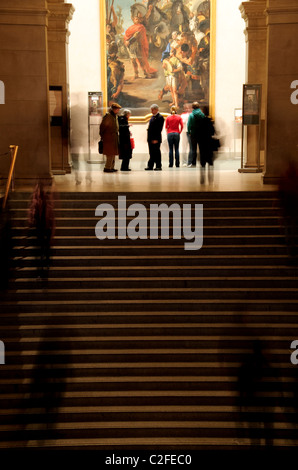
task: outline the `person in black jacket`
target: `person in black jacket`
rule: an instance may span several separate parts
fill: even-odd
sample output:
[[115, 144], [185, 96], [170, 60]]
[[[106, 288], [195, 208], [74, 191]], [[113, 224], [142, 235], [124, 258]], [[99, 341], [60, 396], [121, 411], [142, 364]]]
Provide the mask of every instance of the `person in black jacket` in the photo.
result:
[[155, 163], [155, 170], [162, 170], [161, 159], [161, 154], [160, 147], [162, 140], [162, 131], [164, 123], [164, 118], [159, 112], [159, 108], [157, 104], [152, 104], [151, 107], [152, 116], [149, 122], [149, 125], [147, 130], [148, 134], [147, 139], [149, 150], [149, 160], [147, 166], [144, 170], [153, 170], [154, 165]]
[[132, 156], [131, 140], [131, 133], [129, 128], [130, 126], [128, 122], [132, 112], [128, 109], [124, 109], [123, 113], [118, 117], [119, 127], [119, 157], [122, 161], [121, 167], [121, 171], [131, 171], [129, 168], [129, 162]]

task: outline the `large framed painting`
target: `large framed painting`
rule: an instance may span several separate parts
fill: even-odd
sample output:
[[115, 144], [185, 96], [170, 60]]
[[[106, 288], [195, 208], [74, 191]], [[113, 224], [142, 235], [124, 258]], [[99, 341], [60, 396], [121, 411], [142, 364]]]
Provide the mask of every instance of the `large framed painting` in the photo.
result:
[[104, 107], [108, 107], [113, 101], [131, 110], [135, 121], [146, 120], [152, 103], [157, 103], [162, 113], [169, 113], [173, 104], [181, 111], [186, 103], [199, 102], [209, 114], [214, 115], [214, 85], [216, 0], [100, 0], [101, 34], [101, 57], [102, 83], [104, 95]]

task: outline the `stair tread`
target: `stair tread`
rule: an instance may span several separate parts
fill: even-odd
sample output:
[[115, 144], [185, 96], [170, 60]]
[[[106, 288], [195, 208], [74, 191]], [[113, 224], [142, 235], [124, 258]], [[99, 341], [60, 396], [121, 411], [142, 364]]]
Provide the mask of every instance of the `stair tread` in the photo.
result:
[[[212, 390], [200, 391], [194, 391], [180, 390], [171, 391], [167, 390], [163, 391], [147, 391], [131, 390], [129, 391], [117, 391], [99, 392], [95, 391], [73, 392], [69, 392], [65, 391], [61, 392], [54, 392], [52, 393], [64, 399], [79, 398], [100, 398], [113, 397], [111, 398], [132, 397], [136, 398], [139, 397], [239, 397], [239, 391], [216, 391]], [[23, 393], [13, 393], [9, 394], [5, 393], [0, 393], [0, 397], [2, 400], [6, 399], [17, 400], [37, 399], [43, 397], [45, 393], [37, 393], [25, 392]], [[277, 391], [270, 392], [259, 392], [255, 392], [257, 397], [266, 397], [270, 394], [270, 397], [280, 397], [281, 393]], [[283, 392], [283, 397], [292, 397], [292, 393], [288, 392]]]
[[[202, 326], [205, 328], [231, 328], [236, 327], [240, 330], [246, 331], [249, 328], [256, 327], [273, 329], [282, 327], [284, 328], [292, 326], [297, 326], [292, 323], [276, 323], [270, 322], [270, 324], [263, 322], [250, 323], [246, 317], [246, 321], [241, 323], [232, 321], [221, 323], [208, 322], [196, 323], [127, 323], [101, 323], [97, 324], [91, 323], [76, 324], [76, 325], [66, 323], [60, 324], [62, 323], [43, 324], [43, 323], [31, 325], [17, 325], [17, 331], [36, 329], [48, 331], [52, 328], [55, 328], [61, 330], [64, 328], [75, 330], [84, 330], [88, 329], [92, 330], [96, 329], [109, 330], [117, 330], [139, 328], [147, 329], [156, 328], [170, 328], [178, 330], [182, 328], [185, 330], [192, 328], [198, 328]], [[5, 325], [1, 325], [1, 329], [6, 330], [14, 330], [16, 329], [15, 325], [9, 326]], [[298, 318], [295, 318], [297, 324], [298, 327]], [[194, 335], [192, 336], [196, 337], [198, 336]]]
[[[94, 245], [57, 245], [53, 244], [53, 249], [62, 251], [63, 250], [74, 248], [84, 249], [97, 248], [102, 250], [121, 249], [133, 249], [133, 248], [150, 250], [175, 248], [179, 249], [183, 249], [184, 242], [189, 242], [189, 240], [182, 238], [179, 244], [169, 243], [164, 245], [156, 244], [141, 245], [137, 243], [134, 245], [130, 244], [128, 245], [110, 244], [106, 246], [102, 244], [102, 240], [98, 240], [95, 236], [87, 238], [94, 241]], [[285, 247], [283, 243], [268, 244], [268, 243], [259, 244], [244, 244], [245, 248], [257, 248], [262, 247], [274, 248], [282, 246]], [[204, 244], [204, 249], [212, 249], [219, 248], [223, 249], [228, 247], [231, 245], [223, 244], [209, 245]], [[251, 239], [255, 238], [264, 239], [264, 235], [251, 235], [247, 236], [235, 235], [236, 239], [240, 238]], [[225, 238], [230, 239], [230, 235], [226, 237], [222, 236], [211, 236], [208, 238], [217, 238], [220, 240]], [[14, 250], [20, 250], [25, 248], [23, 246], [14, 246]], [[276, 239], [276, 235], [266, 235], [266, 238]], [[25, 247], [28, 250], [36, 247], [33, 245]], [[234, 248], [241, 247], [242, 245], [233, 246]], [[61, 237], [55, 237], [55, 240], [63, 238]], [[73, 239], [78, 240], [78, 237], [73, 237]], [[208, 236], [204, 236], [204, 240], [209, 237]], [[170, 237], [167, 241], [173, 241]], [[63, 237], [68, 240], [70, 237]], [[112, 241], [117, 241], [117, 239], [113, 239]]]
[[[246, 322], [242, 324], [239, 324], [235, 322], [220, 323], [208, 322], [204, 322], [200, 323], [138, 323], [108, 324], [79, 324], [75, 325], [67, 324], [49, 324], [19, 325], [17, 331], [24, 331], [34, 329], [49, 331], [51, 329], [57, 329], [62, 331], [62, 329], [83, 330], [89, 329], [92, 330], [96, 329], [105, 331], [109, 329], [114, 330], [146, 329], [158, 328], [156, 329], [169, 328], [179, 330], [182, 328], [185, 330], [193, 328], [217, 328], [221, 329], [238, 327], [236, 328], [240, 330], [246, 331], [250, 328], [256, 327], [261, 328], [269, 328], [269, 330], [283, 327], [284, 328], [296, 326], [291, 323], [269, 323], [252, 323]], [[14, 331], [16, 327], [3, 325], [3, 331]], [[195, 334], [187, 337], [188, 339], [193, 338], [199, 338]], [[176, 339], [181, 339], [181, 336], [172, 336]], [[242, 338], [241, 334], [235, 337]], [[171, 336], [166, 335], [167, 338], [171, 338]]]
[[[129, 276], [129, 280], [142, 282], [147, 281], [182, 281], [180, 282], [187, 281], [248, 281], [252, 280], [257, 281], [277, 281], [297, 280], [296, 272], [294, 276], [284, 276], [280, 275], [278, 279], [273, 276], [250, 276], [246, 275], [230, 276], [225, 275], [223, 276], [186, 276], [182, 275], [178, 276], [149, 276], [141, 279], [140, 276], [135, 277]], [[97, 282], [126, 281], [123, 277], [90, 277], [82, 278], [67, 277], [59, 278], [51, 277], [51, 271], [47, 278], [48, 285], [50, 283], [60, 283], [73, 282], [77, 283], [84, 282]], [[13, 283], [18, 283], [22, 282], [27, 283], [36, 281], [35, 277], [27, 278], [17, 277], [13, 279]], [[192, 288], [192, 290], [199, 289], [197, 288]], [[276, 288], [280, 290], [284, 288]]]
[[[40, 407], [40, 404], [32, 405], [26, 409], [30, 409], [30, 414], [42, 414], [46, 412], [51, 414], [56, 413], [62, 414], [67, 413], [75, 414], [76, 413], [95, 413], [106, 412], [113, 413], [126, 412], [143, 413], [147, 412], [151, 413], [158, 412], [166, 413], [173, 412], [179, 413], [188, 412], [194, 413], [199, 412], [219, 413], [219, 409], [221, 413], [239, 413], [239, 407], [234, 405], [220, 405], [216, 406], [208, 405], [198, 405], [194, 406], [182, 405], [152, 405], [132, 406], [134, 405], [114, 406], [70, 406], [54, 407], [49, 409]], [[268, 406], [254, 407], [250, 407], [250, 412], [257, 412], [261, 409], [263, 412], [280, 413], [295, 413], [291, 407]], [[3, 415], [14, 414], [18, 412], [20, 408], [6, 408], [2, 413]]]
[[[271, 217], [266, 217], [266, 219], [273, 219], [278, 223], [270, 225], [265, 224], [263, 225], [258, 225], [252, 224], [251, 226], [245, 225], [220, 225], [221, 229], [272, 229], [280, 229], [280, 225], [278, 222], [278, 216], [273, 216]], [[83, 221], [83, 220], [92, 222], [91, 226], [87, 225], [82, 226], [70, 225], [65, 225], [65, 226], [58, 224], [56, 228], [58, 231], [65, 230], [71, 230], [82, 231], [95, 230], [94, 222], [94, 218], [75, 218], [76, 221]], [[206, 221], [213, 220], [223, 220], [227, 219], [229, 220], [232, 218], [212, 217], [204, 217], [204, 228], [213, 229], [218, 229], [218, 225], [210, 225], [206, 223]], [[256, 218], [264, 221], [264, 218], [260, 216], [258, 217], [250, 217], [244, 218], [242, 217], [238, 220], [243, 220], [243, 219], [255, 221]], [[27, 227], [21, 226], [14, 226], [13, 229], [17, 231], [23, 231]], [[60, 218], [55, 218], [56, 224], [58, 221], [75, 220], [72, 218]], [[17, 238], [22, 236], [20, 234], [14, 237]], [[127, 217], [127, 220], [134, 218], [132, 217]], [[142, 220], [142, 218], [138, 216], [138, 220]], [[14, 217], [14, 221], [17, 221], [18, 219]], [[33, 236], [30, 236], [25, 238], [28, 239]], [[194, 216], [192, 220], [195, 220]], [[23, 218], [18, 220], [24, 220]], [[238, 218], [233, 218], [237, 220]], [[118, 219], [121, 220], [121, 218]]]
[[[250, 447], [251, 445], [251, 438], [226, 438], [222, 437], [210, 438], [206, 437], [202, 438], [185, 437], [151, 438], [123, 438], [100, 438], [54, 439], [43, 439], [42, 444], [43, 448], [78, 448], [96, 447], [104, 449], [105, 451], [109, 448], [111, 452], [119, 447], [125, 449], [136, 449], [137, 446], [145, 446], [147, 450], [150, 446], [156, 449], [166, 446], [170, 446], [179, 449], [179, 446], [183, 446], [183, 449], [187, 449], [187, 447], [193, 446], [197, 449], [198, 447], [207, 448], [211, 447], [216, 448], [235, 446], [239, 448], [240, 445]], [[0, 448], [40, 448], [40, 440], [30, 440], [26, 441], [4, 441], [0, 443]], [[297, 446], [297, 441], [292, 439], [272, 439], [275, 447], [293, 447]]]
[[[120, 255], [108, 256], [91, 256], [87, 255], [77, 256], [72, 255], [70, 256], [60, 256], [56, 255], [52, 257], [52, 260], [58, 259], [62, 259], [85, 260], [89, 260], [93, 259], [98, 260], [109, 260], [113, 259], [122, 260], [151, 260], [168, 259], [172, 260], [174, 255], [159, 255], [151, 254], [147, 256], [140, 256], [142, 255], [134, 256], [135, 255], [127, 256]], [[191, 259], [193, 260], [197, 259], [198, 260], [207, 258], [208, 259], [224, 259], [228, 258], [239, 259], [239, 257], [244, 259], [249, 258], [255, 258], [259, 259], [260, 257], [266, 259], [270, 258], [279, 259], [285, 259], [284, 255], [275, 254], [269, 255], [265, 254], [259, 255], [209, 255], [198, 255], [192, 254]], [[185, 254], [183, 255], [175, 254], [175, 260], [183, 259], [187, 259], [190, 257]], [[36, 257], [25, 257], [28, 259], [36, 260]], [[284, 267], [290, 267], [285, 264]], [[59, 249], [62, 247], [58, 247]]]
[[[102, 362], [86, 363], [63, 363], [51, 364], [51, 369], [71, 369], [75, 370], [79, 368], [82, 369], [122, 369], [142, 369], [146, 368], [159, 369], [188, 369], [186, 368], [197, 369], [201, 368], [214, 369], [223, 368], [223, 363], [214, 361], [210, 362], [177, 362], [173, 363], [169, 362], [128, 362], [122, 361], [124, 362], [110, 362], [106, 363]], [[27, 362], [26, 364], [13, 365], [5, 364], [5, 370], [9, 371], [22, 370], [36, 370], [36, 364], [35, 362], [31, 364]], [[271, 367], [277, 367], [280, 369], [293, 369], [293, 366], [289, 360], [284, 363], [276, 363], [271, 360]], [[243, 362], [240, 361], [236, 362], [228, 362], [228, 368], [234, 368], [238, 370], [241, 366]]]
[[[122, 305], [126, 304], [131, 305], [139, 304], [143, 305], [150, 304], [160, 304], [160, 299], [129, 299], [131, 300], [124, 299], [120, 300], [116, 299], [112, 300], [86, 300], [88, 299], [80, 300], [47, 300], [47, 305], [96, 305], [107, 304]], [[179, 299], [179, 303], [188, 304], [205, 304], [211, 301], [208, 299], [186, 299]], [[234, 304], [239, 305], [239, 299], [234, 299], [212, 299], [212, 304]], [[18, 300], [18, 306], [23, 305], [44, 305], [44, 301], [40, 300], [32, 300], [31, 301], [23, 300]], [[298, 299], [274, 299], [274, 304], [294, 304], [298, 303]], [[245, 299], [246, 304], [268, 304], [268, 299]], [[167, 304], [177, 304], [177, 299], [167, 299]], [[2, 306], [15, 304], [12, 301], [2, 301]]]
[[[19, 357], [24, 356], [47, 356], [45, 355], [53, 356], [68, 355], [72, 356], [79, 355], [83, 356], [90, 355], [99, 355], [103, 356], [105, 355], [118, 356], [122, 354], [141, 356], [142, 354], [147, 355], [158, 355], [156, 354], [165, 355], [174, 354], [181, 355], [203, 355], [201, 354], [210, 355], [218, 355], [219, 351], [218, 348], [207, 348], [203, 349], [197, 348], [163, 348], [159, 347], [151, 348], [133, 348], [109, 349], [100, 349], [96, 348], [86, 349], [60, 349], [50, 350], [35, 348], [30, 349], [13, 351], [13, 350], [6, 351], [6, 357], [10, 357], [15, 356]], [[241, 348], [221, 348], [220, 351], [224, 354], [242, 354], [251, 352], [251, 348], [247, 347]], [[288, 361], [289, 351], [284, 349], [264, 348], [263, 352], [268, 354], [283, 355], [287, 355], [287, 359]]]
[[[9, 344], [15, 342], [19, 344], [26, 343], [41, 343], [43, 344], [54, 341], [58, 343], [61, 342], [98, 342], [102, 343], [114, 341], [114, 342], [137, 341], [136, 336], [127, 335], [123, 336], [86, 336], [82, 335], [78, 336], [49, 336], [41, 338], [34, 336], [21, 337], [18, 335], [14, 337], [5, 338], [5, 343]], [[250, 336], [238, 334], [239, 335], [231, 335], [230, 332], [227, 336], [217, 335], [188, 335], [184, 337], [172, 335], [144, 335], [141, 339], [142, 342], [155, 341], [162, 342], [166, 341], [171, 342], [184, 340], [187, 341], [204, 341], [207, 343], [211, 341], [229, 341], [250, 340]], [[40, 325], [31, 325], [26, 328], [22, 327], [19, 331], [28, 331], [33, 330], [33, 335], [36, 330], [40, 331], [44, 330], [48, 332], [52, 329], [60, 329], [60, 325], [50, 325], [47, 329]], [[272, 335], [273, 334], [264, 335], [262, 334], [258, 336], [258, 340], [266, 340], [277, 341], [284, 340], [282, 336]], [[264, 324], [253, 323], [249, 325], [249, 328], [264, 328]], [[288, 328], [290, 324], [278, 324], [272, 326], [273, 329], [278, 328]], [[87, 329], [94, 330], [94, 326], [78, 326], [77, 329]], [[220, 328], [212, 324], [201, 324], [205, 328]], [[2, 331], [14, 331], [13, 327], [1, 327]], [[196, 324], [191, 327], [187, 327], [183, 325], [185, 336], [185, 329], [190, 328], [199, 328], [201, 325]], [[160, 326], [159, 324], [154, 326], [156, 328], [163, 328], [168, 327], [173, 328], [173, 326], [165, 325]], [[227, 327], [235, 328], [235, 324], [221, 325], [222, 328]], [[143, 328], [143, 324], [133, 325], [133, 328]], [[68, 325], [62, 325], [63, 328], [72, 329], [76, 329]], [[202, 348], [198, 346], [196, 350], [202, 352]], [[272, 349], [264, 346], [264, 350]], [[238, 348], [239, 351], [246, 348]], [[214, 349], [213, 348], [208, 348], [209, 351]], [[125, 327], [125, 329], [130, 329]]]
[[[92, 272], [109, 271], [113, 271], [116, 269], [120, 269], [124, 271], [133, 271], [137, 270], [148, 271], [152, 271], [152, 266], [141, 266], [123, 266], [119, 267], [113, 266], [99, 266], [95, 267], [81, 266], [70, 266], [66, 268], [59, 266], [54, 266], [50, 268], [50, 274], [54, 272], [65, 271], [85, 271]], [[184, 265], [176, 266], [167, 265], [163, 266], [158, 266], [159, 271], [168, 270], [176, 270], [174, 271], [187, 270], [191, 271], [206, 270], [206, 266], [202, 267], [203, 266]], [[233, 271], [241, 269], [244, 270], [256, 270], [256, 266], [247, 266], [243, 267], [227, 265], [221, 265], [215, 266], [217, 265], [208, 266], [207, 270], [229, 270]], [[292, 270], [297, 276], [297, 267], [289, 266], [285, 265], [283, 266], [265, 265], [261, 265], [263, 266], [258, 266], [258, 270], [275, 270], [280, 271], [283, 269], [291, 271]], [[24, 266], [17, 271], [35, 271], [37, 267], [26, 267]]]
[[[192, 376], [167, 376], [166, 377], [160, 376], [121, 376], [115, 377], [111, 376], [105, 377], [90, 376], [86, 377], [71, 377], [65, 376], [61, 378], [46, 378], [44, 382], [48, 385], [52, 383], [57, 384], [62, 382], [63, 384], [94, 383], [132, 383], [136, 382], [137, 384], [148, 383], [169, 383], [176, 382], [189, 383], [194, 382], [203, 383], [207, 382], [218, 383], [235, 382], [239, 379], [234, 376], [214, 376], [216, 377], [202, 375], [198, 376]], [[35, 378], [21, 378], [13, 377], [10, 379], [6, 379], [0, 378], [0, 383], [3, 385], [7, 384], [24, 385], [34, 383]], [[262, 381], [270, 383], [280, 379], [278, 379], [271, 377], [264, 377]], [[295, 382], [297, 378], [289, 377], [282, 379], [286, 382]], [[42, 380], [40, 380], [41, 384]]]
[[[180, 316], [195, 316], [197, 317], [202, 315], [211, 317], [215, 315], [218, 316], [234, 316], [240, 314], [236, 312], [227, 310], [223, 311], [212, 311], [200, 312], [183, 310], [182, 312], [176, 311], [149, 311], [143, 310], [138, 312], [130, 311], [112, 311], [94, 312], [90, 311], [66, 312], [44, 312], [44, 311], [25, 313], [19, 313], [15, 314], [2, 312], [1, 315], [3, 318], [17, 316], [17, 318], [26, 318], [35, 317], [38, 319], [41, 317], [59, 317], [63, 316], [68, 317], [96, 317], [100, 318], [104, 316], [110, 316], [108, 317], [119, 316], [142, 316], [146, 317], [149, 316], [153, 317], [158, 316], [171, 316], [175, 317]], [[293, 316], [296, 320], [297, 316], [297, 312], [271, 311], [248, 311], [244, 314], [249, 317], [251, 316], [255, 317], [260, 316]], [[10, 328], [14, 329], [16, 327], [1, 326], [4, 328]], [[94, 323], [91, 323], [92, 327], [94, 327]], [[22, 326], [27, 328], [27, 324]]]
[[[178, 429], [182, 428], [194, 428], [192, 429], [212, 428], [233, 429], [234, 427], [241, 428], [243, 427], [243, 422], [239, 421], [230, 422], [228, 421], [176, 421], [142, 421], [130, 422], [126, 421], [94, 422], [73, 422], [53, 423], [50, 425], [50, 429], [123, 429], [136, 429], [143, 428], [147, 429], [164, 428], [174, 428]], [[24, 425], [20, 424], [8, 425], [4, 425], [0, 424], [0, 432], [7, 431], [11, 431], [24, 430]], [[49, 429], [49, 425], [46, 423], [26, 424], [26, 430], [45, 430]], [[272, 429], [288, 429], [289, 426], [287, 422], [272, 423]], [[259, 428], [259, 422], [252, 422], [252, 427]]]
[[[136, 287], [110, 288], [106, 287], [102, 288], [101, 287], [91, 288], [76, 288], [74, 289], [70, 288], [66, 289], [66, 288], [56, 289], [43, 286], [39, 288], [25, 289], [15, 289], [7, 290], [7, 293], [14, 292], [20, 293], [31, 292], [29, 293], [38, 292], [71, 292], [112, 292], [123, 292], [123, 288], [127, 292], [140, 292], [144, 293], [159, 292], [172, 292], [172, 288], [164, 287], [161, 288], [157, 287]], [[233, 292], [238, 291], [243, 292], [273, 292], [273, 288], [261, 287], [248, 287], [244, 288], [240, 287], [223, 288], [219, 287], [175, 287], [175, 292], [214, 292]], [[274, 292], [282, 292], [286, 291], [293, 292], [297, 292], [297, 287], [274, 287]], [[142, 279], [136, 278], [138, 280], [142, 281]], [[133, 280], [130, 277], [129, 281]], [[158, 277], [157, 282], [160, 280]]]

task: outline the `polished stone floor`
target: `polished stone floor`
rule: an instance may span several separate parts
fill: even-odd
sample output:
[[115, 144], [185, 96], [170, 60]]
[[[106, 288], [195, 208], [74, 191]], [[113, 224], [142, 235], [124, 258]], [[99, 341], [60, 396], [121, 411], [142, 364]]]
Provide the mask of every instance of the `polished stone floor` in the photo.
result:
[[115, 166], [119, 170], [113, 174], [103, 172], [104, 163], [97, 163], [89, 164], [85, 161], [75, 163], [71, 174], [54, 176], [54, 188], [59, 191], [82, 191], [99, 192], [103, 191], [118, 192], [124, 191], [129, 192], [135, 192], [142, 191], [147, 192], [156, 191], [160, 192], [209, 191], [262, 191], [275, 190], [276, 186], [263, 184], [262, 173], [238, 173], [241, 163], [240, 158], [221, 157], [215, 160], [213, 174], [209, 174], [207, 169], [204, 182], [202, 184], [199, 166], [190, 168], [182, 166], [178, 168], [169, 168], [167, 156], [163, 156], [163, 171], [144, 171], [147, 162], [145, 157], [133, 159], [131, 163], [132, 172], [119, 172], [120, 164], [118, 158]]
[[[53, 184], [53, 189], [60, 192], [155, 192], [221, 191], [269, 191], [278, 189], [273, 185], [263, 184], [262, 173], [241, 173], [237, 170], [241, 167], [241, 157], [232, 157], [228, 155], [221, 156], [215, 160], [212, 173], [206, 169], [204, 183], [201, 179], [201, 171], [199, 165], [189, 168], [183, 165], [178, 168], [169, 168], [167, 155], [163, 155], [162, 164], [162, 171], [143, 171], [147, 164], [147, 155], [133, 158], [130, 165], [132, 171], [128, 172], [119, 171], [121, 163], [117, 157], [115, 167], [119, 170], [114, 173], [103, 173], [104, 161], [100, 163], [88, 163], [88, 159], [80, 157], [78, 161], [74, 160], [71, 173], [64, 175], [54, 175]], [[34, 185], [21, 186], [17, 184], [15, 189], [32, 192]], [[5, 188], [3, 183], [0, 192], [4, 194]]]

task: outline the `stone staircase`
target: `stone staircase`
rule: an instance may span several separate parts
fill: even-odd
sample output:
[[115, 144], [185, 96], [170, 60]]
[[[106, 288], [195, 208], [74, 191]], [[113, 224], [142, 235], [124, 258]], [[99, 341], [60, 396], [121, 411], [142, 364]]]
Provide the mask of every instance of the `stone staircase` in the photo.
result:
[[47, 280], [37, 280], [34, 239], [28, 238], [27, 221], [29, 193], [14, 193], [10, 203], [13, 222], [14, 252], [14, 268], [8, 290], [1, 295], [0, 338], [5, 344], [5, 365], [0, 365], [0, 448], [83, 449], [185, 449], [244, 449], [274, 445], [280, 448], [297, 445], [298, 367], [291, 363], [291, 342], [298, 338], [298, 308], [297, 267], [289, 264], [280, 221], [276, 194], [272, 192], [164, 193], [126, 193], [127, 203], [140, 202], [149, 207], [149, 203], [202, 203], [204, 208], [204, 245], [199, 251], [184, 251], [184, 240], [98, 240], [95, 236], [95, 206], [103, 202], [117, 206], [117, 195], [113, 193], [61, 193], [56, 202], [56, 232], [53, 250], [53, 262]]

